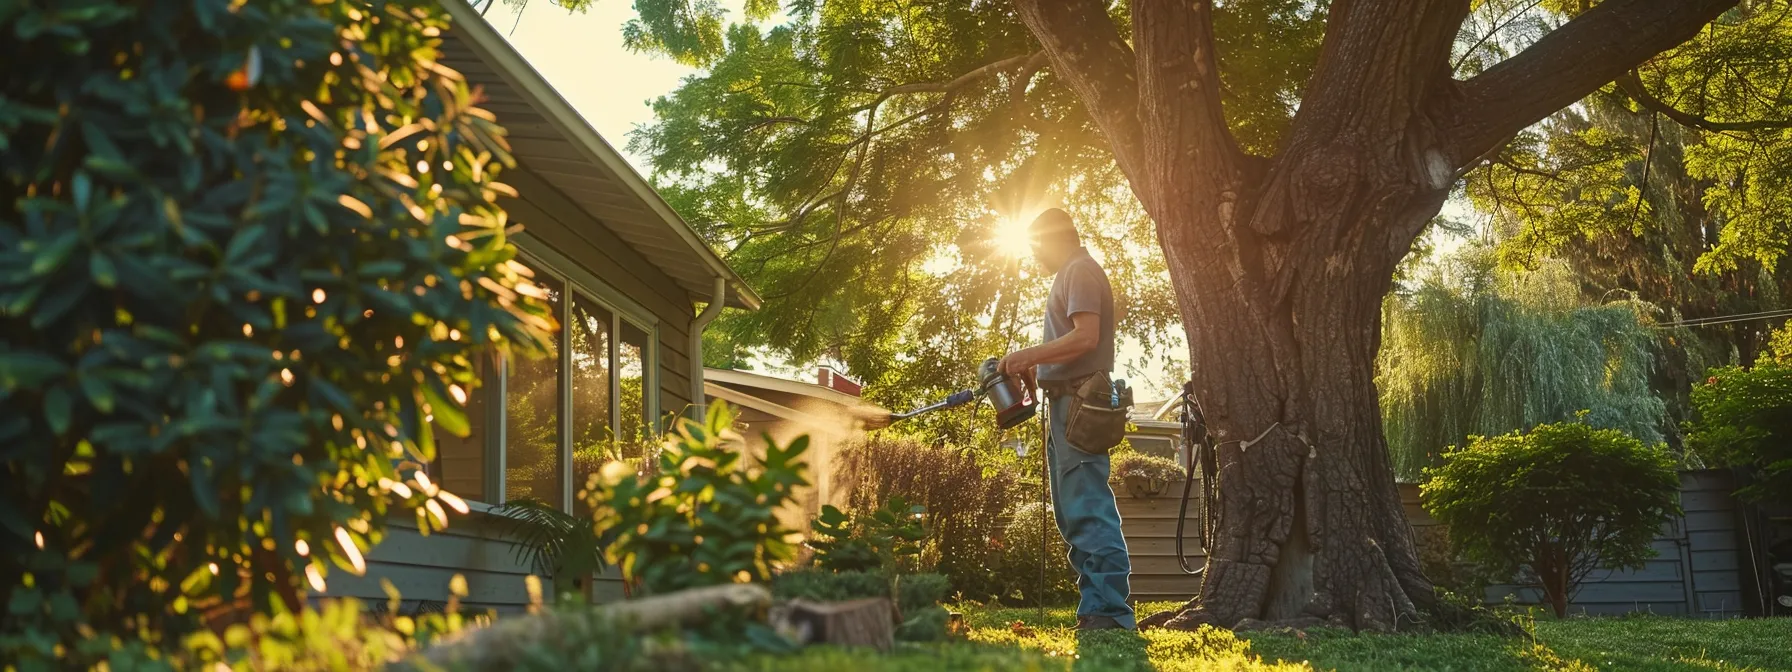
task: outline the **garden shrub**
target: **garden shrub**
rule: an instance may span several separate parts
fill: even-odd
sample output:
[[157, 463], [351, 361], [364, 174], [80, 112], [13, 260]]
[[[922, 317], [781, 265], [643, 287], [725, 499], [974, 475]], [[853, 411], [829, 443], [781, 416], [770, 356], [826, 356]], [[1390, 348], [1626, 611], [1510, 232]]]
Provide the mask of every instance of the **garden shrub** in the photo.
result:
[[609, 561], [619, 565], [626, 581], [638, 582], [654, 594], [701, 586], [769, 580], [775, 563], [792, 558], [794, 534], [782, 526], [774, 512], [791, 500], [795, 488], [808, 486], [800, 459], [809, 441], [804, 435], [781, 447], [768, 439], [764, 458], [749, 466], [740, 452], [723, 444], [723, 436], [733, 426], [734, 414], [725, 403], [712, 404], [703, 423], [683, 418], [660, 452], [657, 475], [644, 479], [627, 462], [611, 462], [591, 476], [580, 496], [594, 512], [597, 527], [617, 535], [607, 552]]
[[1774, 500], [1792, 504], [1792, 362], [1765, 358], [1752, 368], [1728, 367], [1713, 370], [1704, 385], [1696, 385], [1690, 395], [1697, 419], [1689, 424], [1686, 439], [1689, 449], [1710, 463], [1742, 467], [1750, 471], [1754, 481], [1738, 491], [1739, 496], [1752, 501]]
[[920, 519], [924, 516], [924, 507], [911, 505], [899, 496], [891, 498], [885, 506], [867, 514], [849, 515], [830, 505], [825, 505], [816, 521], [812, 523], [813, 533], [807, 542], [815, 551], [814, 560], [820, 568], [831, 571], [864, 571], [880, 569], [899, 573], [912, 572], [915, 558], [920, 552], [920, 542], [927, 536]]
[[[1007, 601], [1022, 605], [1056, 605], [1074, 601], [1077, 597], [1076, 575], [1069, 563], [1067, 546], [1055, 525], [1051, 508], [1038, 502], [1018, 504], [1008, 516], [1009, 521], [1000, 540], [999, 578], [1002, 582], [999, 596]], [[1041, 587], [1041, 561], [1045, 564], [1044, 587]]]
[[983, 463], [974, 452], [945, 446], [931, 446], [891, 436], [875, 435], [840, 452], [838, 456], [835, 484], [851, 495], [846, 510], [856, 514], [867, 514], [897, 496], [926, 510], [925, 527], [928, 535], [922, 546], [920, 568], [949, 576], [956, 592], [967, 599], [984, 600], [1002, 593], [1002, 579], [989, 570], [1001, 560], [991, 541], [1000, 536], [1005, 514], [1020, 494], [1014, 473], [1008, 469]]
[[1657, 531], [1679, 511], [1677, 472], [1664, 446], [1649, 446], [1617, 430], [1596, 430], [1581, 421], [1539, 425], [1529, 432], [1474, 438], [1467, 447], [1446, 452], [1443, 466], [1429, 468], [1422, 490], [1425, 510], [1450, 528], [1451, 536], [1466, 557], [1508, 574], [1522, 569], [1525, 578], [1539, 585], [1557, 616], [1565, 615], [1569, 598], [1583, 578], [1596, 567], [1637, 568], [1654, 555], [1650, 544]]
[[497, 197], [512, 190], [494, 181], [509, 159], [499, 129], [458, 76], [434, 64], [447, 15], [433, 0], [148, 0], [95, 2], [7, 3], [0, 9], [0, 202], [0, 370], [0, 603], [0, 657], [27, 669], [82, 664], [55, 651], [124, 631], [170, 647], [211, 613], [242, 607], [301, 609], [305, 588], [321, 588], [334, 568], [358, 573], [395, 507], [438, 529], [464, 503], [417, 473], [400, 473], [395, 464], [433, 458], [432, 424], [465, 434], [462, 403], [475, 383], [473, 362], [496, 344], [535, 344], [552, 324], [507, 239]]
[[1147, 482], [1168, 483], [1179, 483], [1185, 479], [1187, 471], [1181, 466], [1171, 459], [1135, 451], [1114, 457], [1111, 464], [1111, 477], [1116, 480], [1140, 479]]

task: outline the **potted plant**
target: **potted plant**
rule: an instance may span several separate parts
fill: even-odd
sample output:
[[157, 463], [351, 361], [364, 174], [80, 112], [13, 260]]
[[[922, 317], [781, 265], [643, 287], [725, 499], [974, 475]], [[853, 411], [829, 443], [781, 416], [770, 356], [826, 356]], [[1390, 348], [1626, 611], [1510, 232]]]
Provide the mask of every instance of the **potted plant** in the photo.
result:
[[1121, 482], [1132, 497], [1143, 498], [1159, 496], [1167, 490], [1170, 484], [1185, 477], [1185, 470], [1171, 459], [1135, 452], [1114, 457], [1111, 472], [1114, 479]]

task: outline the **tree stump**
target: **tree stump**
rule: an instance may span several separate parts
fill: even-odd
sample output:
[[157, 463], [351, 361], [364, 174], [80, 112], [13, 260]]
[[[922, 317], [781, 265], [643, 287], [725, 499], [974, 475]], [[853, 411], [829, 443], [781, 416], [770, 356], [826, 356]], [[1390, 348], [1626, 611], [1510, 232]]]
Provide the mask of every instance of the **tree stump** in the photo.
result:
[[893, 603], [887, 598], [880, 597], [849, 601], [821, 603], [804, 600], [793, 600], [781, 607], [773, 617], [779, 630], [795, 633], [801, 643], [869, 647], [883, 652], [893, 648], [895, 624]]

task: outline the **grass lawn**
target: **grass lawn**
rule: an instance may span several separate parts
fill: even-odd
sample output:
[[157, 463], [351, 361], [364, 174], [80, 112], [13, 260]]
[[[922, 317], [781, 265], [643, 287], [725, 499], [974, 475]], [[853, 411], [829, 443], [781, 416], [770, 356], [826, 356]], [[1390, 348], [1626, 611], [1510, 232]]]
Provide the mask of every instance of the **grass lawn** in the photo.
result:
[[[908, 645], [887, 656], [840, 650], [812, 649], [795, 658], [769, 658], [740, 661], [740, 668], [771, 671], [842, 670], [853, 672], [944, 672], [950, 670], [1216, 670], [1249, 672], [1314, 669], [1347, 672], [1437, 670], [1473, 672], [1547, 670], [1701, 671], [1792, 670], [1792, 619], [1699, 620], [1658, 617], [1538, 621], [1535, 642], [1484, 635], [1359, 635], [1318, 629], [1303, 636], [1254, 634], [1238, 637], [1222, 632], [1102, 632], [1079, 636], [1071, 629], [1075, 619], [1070, 609], [1047, 610], [1042, 618], [1036, 609], [968, 609], [965, 614], [971, 640], [937, 645]], [[1143, 614], [1170, 607], [1165, 604], [1145, 606]]]

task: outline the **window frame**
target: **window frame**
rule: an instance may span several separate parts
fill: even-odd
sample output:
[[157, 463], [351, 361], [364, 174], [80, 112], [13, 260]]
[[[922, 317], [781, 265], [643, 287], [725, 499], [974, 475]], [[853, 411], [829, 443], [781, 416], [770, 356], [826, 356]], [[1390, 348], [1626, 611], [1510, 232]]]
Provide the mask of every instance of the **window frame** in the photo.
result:
[[[572, 447], [573, 417], [571, 340], [563, 333], [571, 321], [575, 297], [580, 297], [610, 312], [611, 321], [607, 355], [611, 368], [610, 383], [609, 427], [621, 427], [620, 361], [622, 325], [625, 321], [646, 335], [642, 350], [643, 404], [644, 421], [657, 428], [660, 402], [660, 318], [586, 268], [524, 233], [513, 236], [520, 261], [539, 274], [551, 277], [562, 285], [563, 294], [554, 318], [562, 331], [558, 352], [560, 376], [559, 405], [560, 441], [557, 449], [561, 464], [561, 511], [572, 511], [574, 495]], [[494, 392], [497, 403], [486, 404], [487, 422], [497, 430], [486, 434], [486, 488], [494, 502], [468, 502], [490, 508], [508, 500], [505, 484], [508, 440], [506, 422], [509, 368], [508, 357], [496, 356], [495, 360], [496, 384], [484, 388]]]

